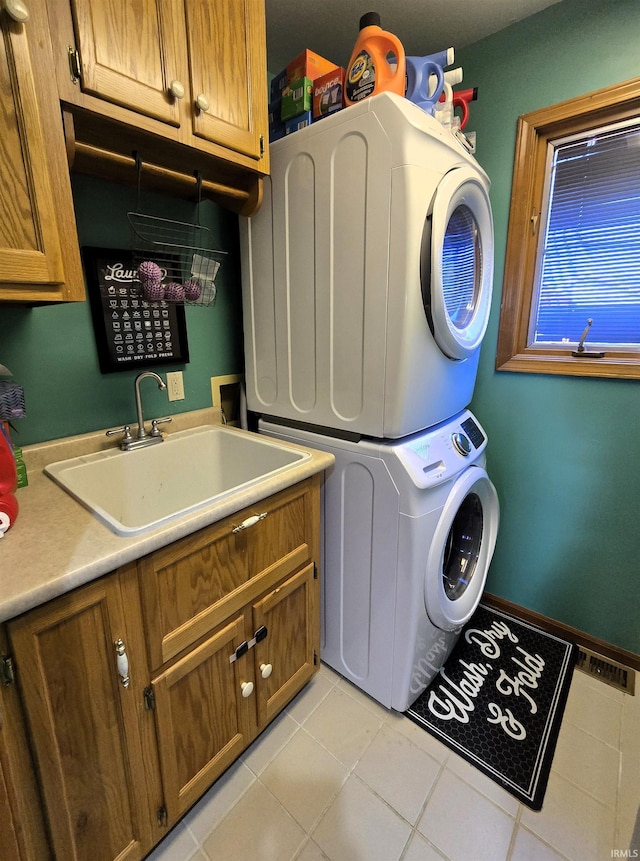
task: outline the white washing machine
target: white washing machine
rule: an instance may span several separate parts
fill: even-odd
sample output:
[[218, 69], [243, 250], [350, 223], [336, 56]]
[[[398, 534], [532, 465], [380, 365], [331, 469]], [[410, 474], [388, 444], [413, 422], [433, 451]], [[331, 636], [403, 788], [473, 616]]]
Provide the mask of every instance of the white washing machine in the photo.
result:
[[260, 432], [333, 453], [337, 461], [325, 480], [322, 504], [323, 539], [322, 556], [322, 659], [385, 706], [403, 711], [419, 696], [442, 665], [480, 600], [496, 541], [499, 518], [497, 493], [485, 470], [486, 435], [475, 417], [468, 410], [428, 430], [397, 441], [345, 440], [261, 421]]
[[459, 141], [435, 119], [409, 101], [393, 94], [383, 93], [330, 116], [271, 145], [271, 177], [265, 177], [263, 203], [256, 216], [240, 219], [247, 396], [248, 409], [258, 413], [379, 438], [398, 438], [432, 426], [458, 413], [470, 403], [476, 379], [479, 351], [490, 311], [493, 274], [493, 228], [488, 177]]

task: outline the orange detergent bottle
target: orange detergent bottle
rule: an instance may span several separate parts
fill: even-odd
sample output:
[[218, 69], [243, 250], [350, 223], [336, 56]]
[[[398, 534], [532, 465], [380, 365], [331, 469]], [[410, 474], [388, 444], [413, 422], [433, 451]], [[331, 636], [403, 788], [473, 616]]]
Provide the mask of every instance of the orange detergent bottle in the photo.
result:
[[384, 91], [393, 92], [404, 97], [406, 84], [405, 75], [405, 53], [401, 42], [396, 36], [382, 29], [380, 15], [375, 12], [368, 12], [360, 18], [360, 30], [347, 69], [344, 98], [345, 105], [353, 105], [366, 98]]

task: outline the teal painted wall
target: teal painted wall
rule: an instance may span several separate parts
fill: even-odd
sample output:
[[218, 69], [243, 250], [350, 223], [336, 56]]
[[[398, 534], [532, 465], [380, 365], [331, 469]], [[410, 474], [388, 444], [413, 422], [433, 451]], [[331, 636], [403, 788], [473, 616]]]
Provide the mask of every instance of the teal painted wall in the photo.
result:
[[[43, 307], [0, 306], [0, 362], [12, 370], [15, 381], [24, 386], [27, 416], [15, 422], [14, 442], [24, 445], [136, 421], [133, 382], [139, 370], [102, 374], [99, 368], [89, 301]], [[183, 365], [160, 365], [155, 369], [164, 375], [166, 371], [183, 370], [186, 400], [169, 403], [165, 394], [149, 384], [144, 391], [146, 417], [172, 414], [211, 406], [210, 376], [242, 372], [241, 290], [237, 216], [205, 200], [200, 207], [200, 225], [209, 229], [212, 247], [229, 252], [216, 276], [217, 298], [211, 306], [186, 306], [190, 362]], [[80, 244], [125, 249], [131, 247], [127, 212], [137, 209], [137, 190], [85, 176], [72, 175], [72, 181]], [[196, 204], [166, 196], [142, 192], [140, 210], [162, 217], [192, 223], [198, 215]]]
[[495, 359], [517, 120], [518, 115], [640, 75], [640, 4], [635, 0], [567, 0], [459, 52], [455, 59], [464, 67], [464, 86], [479, 86], [479, 100], [471, 105], [469, 128], [478, 131], [477, 157], [491, 178], [496, 240], [494, 294], [491, 322], [483, 345], [477, 384], [472, 407], [489, 435], [488, 466], [501, 502], [501, 526], [487, 587], [491, 592], [636, 653], [640, 653], [640, 521], [640, 390], [637, 382], [495, 372]]

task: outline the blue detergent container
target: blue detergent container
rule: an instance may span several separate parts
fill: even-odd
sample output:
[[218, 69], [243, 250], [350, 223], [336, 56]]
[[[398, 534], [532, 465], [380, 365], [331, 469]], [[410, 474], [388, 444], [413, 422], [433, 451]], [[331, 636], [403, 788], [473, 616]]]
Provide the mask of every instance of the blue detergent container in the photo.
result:
[[406, 56], [406, 98], [413, 102], [431, 115], [435, 114], [435, 107], [443, 90], [444, 84], [444, 67], [451, 65], [454, 61], [454, 48], [449, 48], [435, 54], [422, 57]]

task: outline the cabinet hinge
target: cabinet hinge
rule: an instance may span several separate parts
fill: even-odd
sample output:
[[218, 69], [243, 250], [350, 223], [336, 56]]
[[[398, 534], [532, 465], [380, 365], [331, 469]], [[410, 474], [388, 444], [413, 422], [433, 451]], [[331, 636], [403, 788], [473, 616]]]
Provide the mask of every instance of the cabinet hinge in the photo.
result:
[[318, 563], [314, 562], [314, 568], [313, 579], [316, 580], [318, 579], [318, 569], [317, 564]]
[[265, 142], [264, 135], [261, 134], [260, 137], [259, 146], [260, 158], [263, 158], [265, 153]]
[[71, 80], [74, 85], [76, 85], [82, 77], [80, 59], [78, 51], [72, 46], [68, 46], [68, 57]]
[[314, 650], [313, 656], [313, 660], [314, 666], [317, 666], [318, 664], [318, 655], [316, 650]]
[[0, 679], [3, 686], [7, 686], [15, 683], [15, 669], [12, 657], [8, 655], [3, 655], [0, 660]]
[[151, 687], [146, 687], [143, 692], [144, 708], [148, 711], [155, 711], [155, 695]]
[[168, 823], [168, 816], [166, 808], [163, 804], [157, 810], [156, 814], [157, 816], [157, 822], [159, 827], [166, 827]]

